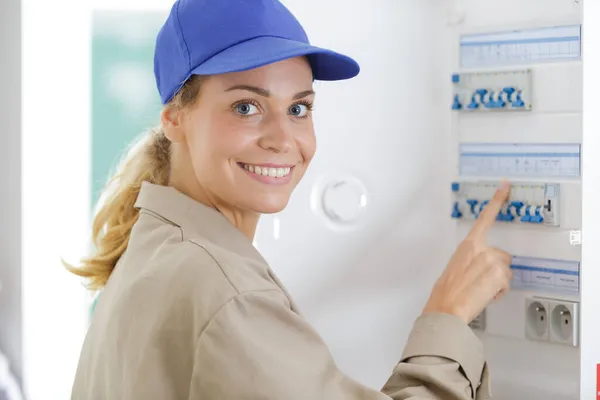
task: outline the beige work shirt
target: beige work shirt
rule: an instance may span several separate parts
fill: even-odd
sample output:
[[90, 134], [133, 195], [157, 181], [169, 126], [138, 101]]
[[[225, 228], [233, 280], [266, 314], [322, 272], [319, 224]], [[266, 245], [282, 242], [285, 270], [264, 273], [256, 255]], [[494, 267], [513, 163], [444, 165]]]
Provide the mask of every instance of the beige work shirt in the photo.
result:
[[99, 300], [83, 346], [72, 393], [74, 400], [338, 400], [433, 399], [456, 400], [489, 398], [489, 379], [482, 353], [482, 344], [466, 324], [451, 315], [435, 314], [420, 317], [415, 323], [403, 355], [383, 389], [379, 391], [364, 386], [340, 372], [323, 340], [301, 315], [287, 292], [248, 238], [217, 211], [199, 203], [172, 188], [144, 183], [136, 204], [141, 215], [133, 229], [128, 247], [115, 268]]

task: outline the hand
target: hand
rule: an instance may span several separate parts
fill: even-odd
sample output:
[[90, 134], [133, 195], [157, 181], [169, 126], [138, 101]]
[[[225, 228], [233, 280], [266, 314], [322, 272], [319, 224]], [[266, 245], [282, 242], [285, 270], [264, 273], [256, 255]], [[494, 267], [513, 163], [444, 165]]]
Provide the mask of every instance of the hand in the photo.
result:
[[487, 234], [494, 224], [503, 204], [508, 200], [510, 186], [509, 182], [503, 182], [490, 202], [485, 206], [468, 235], [458, 247], [449, 262], [445, 270], [435, 285], [423, 313], [444, 313], [454, 315], [469, 323], [481, 313], [492, 300], [498, 299], [509, 290], [512, 273], [510, 268], [511, 257], [508, 253], [487, 246]]

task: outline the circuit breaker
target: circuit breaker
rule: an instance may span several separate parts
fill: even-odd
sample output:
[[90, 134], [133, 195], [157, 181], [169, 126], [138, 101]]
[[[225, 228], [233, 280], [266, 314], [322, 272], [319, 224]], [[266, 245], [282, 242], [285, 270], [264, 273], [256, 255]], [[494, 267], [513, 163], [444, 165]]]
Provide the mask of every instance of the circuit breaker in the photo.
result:
[[518, 70], [454, 74], [452, 75], [453, 91], [453, 98], [452, 109], [473, 112], [500, 111], [532, 111], [531, 83], [531, 69], [525, 70]]
[[[559, 213], [560, 205], [560, 183], [516, 183], [512, 182], [509, 201], [503, 206], [497, 217], [497, 221], [516, 224], [530, 224], [556, 227], [560, 225]], [[498, 182], [479, 181], [477, 182], [452, 182], [452, 190], [454, 197], [454, 201], [452, 213], [452, 218], [476, 219], [492, 198], [498, 187]]]

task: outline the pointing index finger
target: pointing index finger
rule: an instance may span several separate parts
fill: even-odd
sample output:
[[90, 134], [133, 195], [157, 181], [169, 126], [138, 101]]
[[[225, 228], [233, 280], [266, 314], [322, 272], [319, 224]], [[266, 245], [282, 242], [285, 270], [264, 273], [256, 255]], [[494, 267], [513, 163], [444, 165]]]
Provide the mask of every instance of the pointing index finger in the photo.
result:
[[502, 207], [508, 201], [510, 190], [510, 183], [507, 181], [503, 181], [498, 188], [494, 196], [487, 204], [477, 219], [468, 236], [472, 239], [477, 240], [484, 240], [492, 226], [493, 226]]

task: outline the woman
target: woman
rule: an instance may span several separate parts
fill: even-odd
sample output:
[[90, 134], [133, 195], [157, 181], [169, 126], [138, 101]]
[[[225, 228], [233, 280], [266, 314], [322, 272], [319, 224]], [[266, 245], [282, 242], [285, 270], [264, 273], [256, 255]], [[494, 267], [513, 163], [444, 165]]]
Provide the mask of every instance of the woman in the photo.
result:
[[103, 204], [94, 221], [96, 253], [72, 272], [89, 279], [91, 289], [104, 288], [83, 347], [71, 398], [76, 399], [208, 399], [323, 400], [374, 399], [457, 399], [488, 398], [488, 377], [480, 343], [467, 325], [495, 296], [507, 289], [510, 278], [509, 255], [486, 246], [485, 237], [508, 194], [506, 187], [490, 202], [465, 242], [460, 246], [433, 291], [421, 317], [416, 322], [402, 358], [382, 391], [370, 390], [338, 371], [324, 342], [298, 313], [292, 300], [252, 244], [260, 214], [281, 212], [309, 165], [316, 148], [311, 111], [314, 98], [313, 80], [340, 80], [354, 77], [360, 71], [355, 61], [340, 54], [310, 46], [301, 25], [278, 0], [178, 0], [157, 38], [155, 61], [156, 82], [164, 105], [160, 128], [149, 133], [124, 164], [105, 193]]

